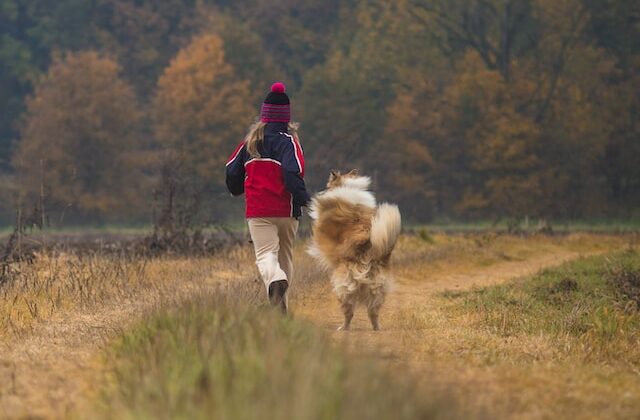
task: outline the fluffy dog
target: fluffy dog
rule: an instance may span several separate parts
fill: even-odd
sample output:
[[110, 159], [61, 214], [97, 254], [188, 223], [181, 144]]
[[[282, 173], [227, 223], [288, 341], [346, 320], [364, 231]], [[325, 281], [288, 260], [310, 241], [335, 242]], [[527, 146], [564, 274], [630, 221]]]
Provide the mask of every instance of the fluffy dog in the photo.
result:
[[366, 305], [373, 330], [379, 330], [379, 312], [391, 284], [391, 279], [388, 268], [391, 254], [401, 230], [401, 217], [397, 206], [384, 203], [377, 207], [374, 195], [368, 191], [370, 178], [358, 175], [355, 169], [345, 175], [332, 171], [325, 191], [316, 195], [311, 202], [310, 213], [313, 223], [313, 236], [308, 252], [326, 268], [332, 271], [331, 282], [339, 300], [344, 314], [344, 323], [338, 330], [348, 330], [353, 316], [356, 304], [361, 303]]

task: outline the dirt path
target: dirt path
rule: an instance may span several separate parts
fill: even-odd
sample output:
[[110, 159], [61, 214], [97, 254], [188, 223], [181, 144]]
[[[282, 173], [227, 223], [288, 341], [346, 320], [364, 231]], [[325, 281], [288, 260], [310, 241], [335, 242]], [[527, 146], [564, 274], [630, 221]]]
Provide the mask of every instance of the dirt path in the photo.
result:
[[[0, 342], [0, 418], [59, 418], [74, 413], [79, 403], [95, 392], [102, 369], [99, 357], [107, 341], [164, 301], [157, 290], [149, 290], [149, 295], [114, 307], [106, 306], [98, 310], [73, 313], [65, 318], [43, 323], [24, 339], [11, 342]], [[557, 265], [580, 255], [572, 252], [561, 252], [533, 257], [526, 261], [508, 261], [473, 270], [454, 266], [444, 272], [416, 281], [399, 276], [395, 290], [389, 297], [382, 316], [382, 332], [372, 333], [365, 315], [362, 311], [357, 311], [352, 330], [349, 334], [333, 332], [342, 320], [340, 311], [327, 285], [305, 292], [293, 309], [297, 315], [308, 319], [330, 332], [338, 339], [349, 339], [353, 345], [364, 346], [376, 354], [383, 354], [396, 361], [408, 361], [415, 356], [415, 349], [403, 345], [402, 334], [406, 327], [404, 317], [407, 309], [429, 304], [433, 293], [447, 289], [459, 290], [501, 282], [516, 277], [535, 273], [542, 268]], [[171, 295], [170, 304], [200, 293], [212, 284], [199, 282], [180, 285], [176, 290], [163, 291]], [[429, 331], [414, 331], [414, 338], [427, 339]]]
[[[365, 312], [361, 307], [356, 311], [349, 336], [364, 334], [371, 337], [371, 345], [384, 341], [386, 336], [394, 332], [393, 320], [407, 308], [425, 305], [431, 302], [433, 294], [447, 290], [460, 291], [501, 283], [516, 278], [534, 274], [543, 269], [559, 265], [584, 255], [576, 252], [564, 251], [551, 254], [538, 255], [524, 261], [507, 261], [480, 268], [458, 268], [454, 266], [444, 272], [426, 276], [418, 280], [395, 274], [395, 285], [386, 302], [381, 317], [382, 330], [377, 333], [370, 333], [370, 325]], [[343, 318], [337, 301], [333, 296], [328, 285], [323, 285], [314, 293], [309, 293], [294, 309], [297, 314], [333, 333], [342, 322]], [[335, 336], [339, 337], [345, 334], [337, 331]], [[385, 324], [385, 318], [393, 322]], [[327, 298], [328, 293], [332, 298]]]
[[[411, 371], [411, 375], [424, 385], [426, 392], [441, 391], [453, 396], [472, 413], [491, 413], [488, 418], [554, 418], [555, 400], [546, 405], [539, 395], [538, 384], [523, 385], [519, 388], [513, 387], [511, 367], [497, 370], [483, 362], [473, 362], [475, 354], [482, 355], [492, 348], [490, 344], [474, 340], [472, 331], [461, 329], [450, 320], [442, 309], [442, 298], [438, 295], [445, 290], [461, 291], [505, 282], [515, 278], [532, 275], [544, 269], [587, 255], [564, 250], [532, 256], [524, 261], [506, 261], [483, 267], [467, 268], [452, 266], [424, 276], [395, 274], [396, 289], [389, 295], [381, 316], [381, 331], [372, 331], [364, 308], [357, 309], [350, 332], [335, 331], [343, 319], [339, 306], [329, 287], [325, 285], [301, 300], [296, 308], [296, 314], [309, 320], [322, 328], [340, 344], [355, 352], [376, 358], [399, 372]], [[572, 380], [570, 374], [559, 377], [557, 382], [547, 384], [561, 394], [569, 387], [568, 382]], [[553, 374], [537, 379], [539, 384], [544, 384]], [[524, 348], [514, 350], [525, 354], [531, 350]]]

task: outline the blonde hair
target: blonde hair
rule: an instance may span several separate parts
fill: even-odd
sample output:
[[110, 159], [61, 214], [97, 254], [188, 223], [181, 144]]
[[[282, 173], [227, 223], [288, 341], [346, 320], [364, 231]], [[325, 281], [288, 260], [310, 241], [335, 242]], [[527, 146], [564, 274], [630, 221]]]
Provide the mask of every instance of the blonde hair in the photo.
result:
[[[252, 158], [257, 158], [261, 157], [258, 151], [258, 143], [264, 139], [264, 129], [267, 123], [258, 120], [250, 126], [247, 136], [245, 138], [245, 142], [247, 151]], [[298, 135], [299, 123], [295, 122], [288, 122], [288, 130], [290, 134], [298, 139]]]

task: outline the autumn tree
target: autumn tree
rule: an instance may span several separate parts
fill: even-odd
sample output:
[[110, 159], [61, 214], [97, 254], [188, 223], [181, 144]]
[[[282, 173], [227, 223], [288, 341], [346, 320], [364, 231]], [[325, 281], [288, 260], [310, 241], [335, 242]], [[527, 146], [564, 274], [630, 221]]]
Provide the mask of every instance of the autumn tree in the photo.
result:
[[237, 78], [249, 82], [249, 96], [246, 100], [258, 108], [265, 95], [264, 90], [276, 80], [290, 80], [289, 72], [291, 62], [277, 62], [277, 58], [269, 52], [266, 46], [270, 40], [261, 37], [248, 22], [215, 8], [200, 5], [198, 11], [197, 26], [203, 29], [207, 33], [217, 35], [223, 42], [225, 61], [232, 66]]
[[[434, 88], [426, 80], [424, 85], [415, 85], [412, 91], [400, 91], [388, 108], [388, 116], [384, 134], [385, 142], [382, 148], [385, 153], [385, 160], [380, 159], [377, 163], [383, 174], [378, 181], [379, 186], [390, 192], [390, 199], [403, 204], [403, 213], [407, 216], [418, 219], [431, 219], [437, 211], [440, 191], [437, 187], [439, 162], [434, 155], [435, 149], [432, 141], [436, 136], [434, 132], [427, 130], [435, 125], [433, 118], [439, 118], [432, 105]], [[439, 155], [438, 160], [443, 158]]]
[[[162, 163], [164, 169], [163, 184], [171, 188], [161, 190], [163, 202], [171, 207], [166, 217], [176, 219], [179, 215], [174, 212], [183, 213], [182, 221], [174, 220], [175, 223], [192, 223], [192, 219], [201, 215], [205, 208], [204, 203], [211, 202], [214, 193], [222, 193], [224, 183], [224, 164], [229, 153], [243, 137], [252, 118], [258, 111], [251, 106], [251, 96], [248, 82], [238, 78], [232, 66], [226, 62], [223, 41], [218, 35], [204, 34], [197, 37], [175, 57], [158, 82], [157, 94], [153, 104], [155, 135], [163, 156]], [[189, 206], [190, 209], [173, 209], [173, 203]]]
[[452, 123], [464, 130], [464, 147], [469, 155], [469, 169], [474, 175], [473, 180], [463, 187], [464, 193], [455, 208], [460, 212], [481, 215], [492, 214], [496, 216], [519, 217], [527, 215], [536, 216], [542, 212], [544, 189], [542, 178], [545, 170], [538, 146], [539, 128], [532, 119], [518, 112], [519, 99], [528, 93], [527, 84], [515, 86], [513, 82], [505, 81], [499, 71], [486, 69], [475, 52], [470, 52], [461, 66], [462, 70], [454, 82], [445, 93], [455, 116]]
[[155, 130], [157, 139], [161, 147], [173, 150], [184, 158], [187, 164], [197, 175], [214, 182], [212, 176], [217, 173], [227, 157], [227, 150], [241, 140], [252, 118], [258, 111], [249, 106], [246, 99], [250, 97], [247, 81], [237, 79], [234, 69], [226, 62], [222, 40], [219, 36], [206, 34], [197, 37], [173, 59], [158, 82], [158, 91], [154, 101]]
[[376, 165], [382, 168], [383, 175], [380, 179], [380, 186], [391, 194], [391, 200], [401, 203], [405, 215], [418, 220], [430, 220], [435, 217], [455, 217], [454, 211], [462, 199], [464, 192], [478, 182], [471, 169], [471, 151], [466, 133], [468, 121], [460, 117], [460, 109], [455, 97], [450, 91], [455, 82], [440, 83], [448, 77], [435, 78], [430, 74], [417, 71], [403, 74], [406, 85], [397, 87], [395, 100], [389, 105], [385, 128], [384, 139], [380, 146], [385, 155], [377, 160]]
[[144, 162], [142, 158], [143, 140], [139, 135], [138, 125], [141, 115], [133, 90], [128, 84], [119, 79], [120, 67], [115, 61], [91, 51], [69, 54], [55, 59], [48, 72], [38, 84], [33, 97], [29, 99], [20, 139], [13, 161], [21, 189], [27, 197], [37, 201], [45, 198], [50, 207], [84, 219], [97, 220], [110, 219], [125, 216], [132, 217], [144, 207]]
[[401, 30], [402, 21], [390, 19], [398, 10], [396, 3], [383, 1], [361, 2], [354, 16], [356, 24], [344, 28], [344, 32], [337, 36], [339, 40], [331, 51], [325, 63], [310, 70], [305, 76], [305, 83], [298, 102], [294, 101], [294, 114], [300, 109], [302, 128], [302, 141], [310, 157], [309, 162], [311, 184], [318, 188], [323, 185], [330, 169], [347, 169], [353, 167], [369, 169], [374, 161], [367, 158], [377, 151], [376, 145], [382, 138], [387, 107], [394, 95], [394, 86], [397, 67], [393, 60], [398, 38], [392, 36]]
[[[421, 102], [419, 90], [406, 89], [392, 109], [393, 113], [412, 112], [408, 107], [428, 109], [440, 116], [437, 124], [428, 124], [433, 118], [425, 116], [420, 124], [425, 138], [440, 138], [428, 148], [432, 162], [437, 162], [445, 170], [431, 175], [449, 180], [448, 187], [463, 192], [451, 209], [461, 215], [484, 217], [489, 215], [511, 217], [560, 215], [565, 217], [602, 212], [606, 187], [594, 175], [598, 162], [603, 157], [609, 123], [606, 110], [613, 104], [607, 91], [602, 89], [615, 74], [611, 59], [601, 50], [583, 43], [590, 16], [581, 1], [557, 2], [542, 0], [528, 0], [452, 2], [409, 0], [415, 7], [408, 10], [415, 22], [423, 27], [444, 55], [452, 58], [452, 71], [455, 76], [439, 96], [427, 95], [422, 97], [438, 105], [426, 108]], [[437, 144], [455, 142], [456, 154], [438, 148]], [[446, 194], [447, 188], [435, 188], [436, 200]], [[465, 173], [464, 182], [455, 182], [454, 173]], [[406, 103], [404, 112], [400, 110], [402, 97]]]
[[10, 144], [18, 135], [18, 119], [26, 107], [25, 98], [33, 92], [34, 83], [44, 74], [51, 63], [52, 52], [56, 50], [80, 50], [98, 47], [98, 35], [92, 22], [94, 17], [93, 13], [101, 2], [88, 2], [80, 0], [63, 0], [52, 2], [45, 0], [0, 0], [0, 110], [0, 169], [5, 169], [10, 163], [8, 152]]

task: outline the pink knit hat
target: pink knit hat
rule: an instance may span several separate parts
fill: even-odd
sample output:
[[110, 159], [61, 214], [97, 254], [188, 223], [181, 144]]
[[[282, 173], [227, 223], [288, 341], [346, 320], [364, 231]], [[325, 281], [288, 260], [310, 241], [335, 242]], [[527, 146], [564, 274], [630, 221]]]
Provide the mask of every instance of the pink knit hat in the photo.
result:
[[271, 91], [264, 100], [261, 110], [261, 121], [266, 123], [271, 122], [290, 122], [291, 118], [290, 106], [290, 102], [289, 98], [285, 92], [286, 88], [284, 84], [280, 82], [276, 82], [271, 87]]

